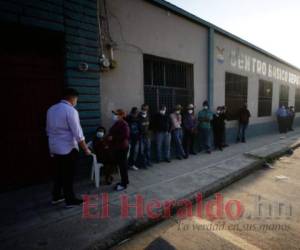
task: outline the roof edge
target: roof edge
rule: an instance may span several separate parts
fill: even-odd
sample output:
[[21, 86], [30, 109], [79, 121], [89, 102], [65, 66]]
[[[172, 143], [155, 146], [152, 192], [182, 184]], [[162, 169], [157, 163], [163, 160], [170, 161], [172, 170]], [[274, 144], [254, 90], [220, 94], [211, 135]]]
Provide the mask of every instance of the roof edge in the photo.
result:
[[218, 33], [227, 37], [244, 45], [261, 53], [265, 55], [298, 71], [300, 71], [300, 68], [282, 59], [263, 49], [237, 36], [211, 23], [202, 19], [191, 13], [171, 3], [164, 0], [144, 0], [150, 3], [168, 10], [178, 15], [188, 19], [191, 21], [206, 27], [207, 28], [212, 28]]

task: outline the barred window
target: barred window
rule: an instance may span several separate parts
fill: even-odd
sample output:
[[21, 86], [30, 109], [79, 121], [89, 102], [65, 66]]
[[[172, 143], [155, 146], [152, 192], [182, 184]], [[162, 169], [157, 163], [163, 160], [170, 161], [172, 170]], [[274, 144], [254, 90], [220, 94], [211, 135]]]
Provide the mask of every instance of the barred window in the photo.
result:
[[144, 55], [144, 87], [145, 103], [149, 104], [151, 113], [158, 111], [160, 106], [166, 104], [168, 111], [172, 110], [176, 104], [181, 104], [182, 106], [186, 106], [194, 101], [193, 80], [193, 65], [191, 64], [163, 58], [150, 55]]
[[272, 112], [272, 103], [273, 87], [273, 83], [268, 81], [260, 80], [259, 81], [259, 87], [258, 106], [258, 117], [271, 116]]
[[295, 97], [295, 110], [296, 112], [300, 112], [300, 87], [298, 87], [296, 88]]
[[289, 104], [289, 86], [287, 85], [280, 85], [280, 91], [279, 102], [279, 106], [285, 105], [287, 108]]
[[241, 109], [246, 102], [247, 104], [248, 86], [248, 79], [247, 77], [231, 73], [226, 72], [225, 81], [225, 104], [227, 108], [228, 112], [228, 119], [231, 120], [237, 120], [238, 118], [240, 107]]

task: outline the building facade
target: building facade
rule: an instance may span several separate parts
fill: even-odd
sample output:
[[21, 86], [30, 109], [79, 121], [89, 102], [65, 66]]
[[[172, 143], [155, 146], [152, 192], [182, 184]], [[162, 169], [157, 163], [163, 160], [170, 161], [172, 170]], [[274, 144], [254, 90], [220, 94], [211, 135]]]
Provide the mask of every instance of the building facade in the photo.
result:
[[[143, 103], [148, 103], [155, 113], [161, 103], [167, 105], [170, 111], [177, 103], [185, 106], [190, 102], [195, 103], [197, 111], [201, 109], [203, 100], [208, 100], [213, 111], [219, 106], [227, 105], [232, 117], [227, 124], [229, 141], [235, 137], [237, 123], [235, 119], [236, 109], [247, 103], [252, 115], [249, 130], [249, 137], [274, 131], [277, 127], [275, 113], [280, 103], [290, 106], [296, 106], [296, 110], [300, 112], [299, 100], [300, 70], [265, 51], [179, 8], [164, 1], [156, 0], [129, 0], [125, 2], [121, 0], [112, 0], [107, 2], [108, 22], [110, 26], [110, 35], [114, 45], [114, 59], [118, 63], [116, 68], [102, 74], [101, 90], [102, 94], [101, 111], [104, 125], [109, 126], [112, 109], [121, 107], [127, 110], [134, 106], [139, 106]], [[296, 124], [300, 123], [296, 118]]]
[[[181, 9], [162, 0], [32, 0], [28, 1], [16, 0], [0, 0], [0, 25], [1, 29], [0, 50], [0, 75], [2, 84], [1, 113], [4, 120], [3, 125], [4, 136], [1, 145], [3, 152], [1, 182], [0, 191], [23, 185], [43, 182], [51, 177], [51, 163], [48, 152], [45, 131], [45, 121], [46, 111], [51, 105], [59, 100], [62, 89], [67, 86], [76, 88], [80, 94], [80, 100], [77, 107], [85, 133], [89, 139], [96, 128], [101, 124], [108, 128], [111, 124], [111, 109], [122, 108], [128, 111], [133, 107], [148, 103], [152, 112], [156, 112], [160, 105], [167, 105], [170, 112], [177, 103], [185, 106], [190, 103], [194, 103], [197, 111], [201, 108], [203, 100], [208, 100], [212, 110], [221, 105], [227, 105], [233, 117], [227, 124], [229, 141], [234, 138], [237, 123], [234, 119], [234, 109], [247, 102], [252, 115], [249, 136], [275, 131], [276, 127], [275, 111], [280, 103], [295, 107], [300, 113], [300, 70], [263, 50]], [[299, 124], [299, 118], [294, 123]]]

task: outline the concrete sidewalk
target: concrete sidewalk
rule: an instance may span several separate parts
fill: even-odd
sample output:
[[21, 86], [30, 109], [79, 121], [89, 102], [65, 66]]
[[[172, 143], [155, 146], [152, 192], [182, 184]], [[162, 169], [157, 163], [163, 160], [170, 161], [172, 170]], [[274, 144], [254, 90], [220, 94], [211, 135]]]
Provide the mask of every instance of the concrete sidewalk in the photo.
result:
[[[110, 217], [106, 219], [82, 219], [82, 213], [81, 208], [65, 209], [63, 205], [52, 207], [50, 203], [50, 185], [28, 188], [0, 195], [1, 201], [1, 208], [0, 245], [1, 249], [104, 249], [128, 237], [132, 234], [156, 222], [145, 217], [137, 220], [134, 215], [135, 210], [131, 208], [128, 219], [122, 219], [120, 215], [120, 194], [128, 194], [130, 204], [135, 203], [135, 194], [141, 194], [146, 202], [155, 199], [160, 201], [186, 199], [194, 200], [197, 193], [202, 192], [205, 197], [241, 178], [250, 172], [260, 167], [266, 159], [279, 157], [290, 149], [300, 146], [300, 128], [295, 131], [290, 133], [284, 138], [277, 134], [263, 136], [250, 139], [247, 144], [233, 144], [222, 152], [216, 151], [210, 155], [200, 154], [191, 157], [187, 160], [173, 160], [171, 164], [165, 163], [155, 165], [150, 169], [130, 172], [130, 186], [125, 192], [119, 193], [113, 192], [112, 187], [101, 187], [99, 192], [95, 189], [92, 183], [86, 181], [76, 184], [77, 193], [86, 194], [95, 194], [109, 192], [109, 205]], [[159, 208], [156, 212], [162, 212]], [[102, 205], [100, 200], [98, 205]]]

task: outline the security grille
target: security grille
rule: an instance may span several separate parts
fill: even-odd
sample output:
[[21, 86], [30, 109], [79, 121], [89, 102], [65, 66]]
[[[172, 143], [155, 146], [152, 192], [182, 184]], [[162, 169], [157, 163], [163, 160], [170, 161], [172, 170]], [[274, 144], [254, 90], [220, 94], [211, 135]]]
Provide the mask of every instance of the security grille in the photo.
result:
[[298, 87], [296, 88], [295, 97], [295, 110], [296, 112], [300, 112], [300, 87]]
[[287, 85], [281, 85], [280, 88], [279, 106], [285, 105], [285, 107], [288, 107], [289, 101], [289, 86]]
[[268, 81], [260, 80], [259, 83], [259, 89], [258, 108], [258, 115], [259, 117], [270, 116], [272, 112], [272, 103], [273, 87], [273, 83]]
[[185, 107], [190, 103], [193, 103], [194, 99], [193, 84], [193, 65], [176, 61], [158, 57], [149, 55], [144, 55], [144, 87], [145, 103], [149, 104], [151, 113], [158, 112], [160, 105], [166, 105], [169, 112], [173, 109], [176, 104], [180, 104]]
[[241, 109], [246, 102], [247, 104], [248, 84], [248, 78], [244, 76], [239, 75], [226, 72], [225, 83], [225, 104], [227, 108], [228, 112], [228, 119], [231, 120], [237, 120], [238, 118], [240, 107]]

